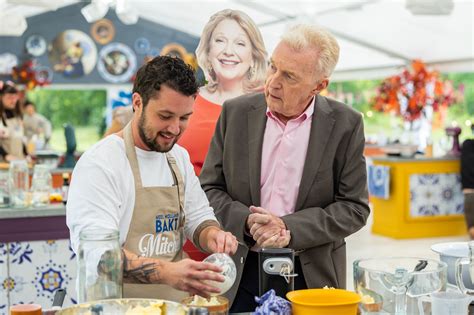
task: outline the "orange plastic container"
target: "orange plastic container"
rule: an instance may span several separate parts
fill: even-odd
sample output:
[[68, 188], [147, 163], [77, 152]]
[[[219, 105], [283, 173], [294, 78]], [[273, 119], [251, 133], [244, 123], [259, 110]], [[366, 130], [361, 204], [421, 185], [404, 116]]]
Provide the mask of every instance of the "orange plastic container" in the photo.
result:
[[286, 297], [291, 301], [292, 307], [292, 315], [306, 315], [310, 314], [315, 315], [357, 315], [358, 304], [361, 300], [360, 296], [357, 293], [340, 289], [308, 289], [304, 290], [298, 290], [287, 293]]
[[19, 305], [15, 305], [10, 308], [10, 315], [42, 315], [42, 309], [41, 305], [35, 304], [17, 304]]

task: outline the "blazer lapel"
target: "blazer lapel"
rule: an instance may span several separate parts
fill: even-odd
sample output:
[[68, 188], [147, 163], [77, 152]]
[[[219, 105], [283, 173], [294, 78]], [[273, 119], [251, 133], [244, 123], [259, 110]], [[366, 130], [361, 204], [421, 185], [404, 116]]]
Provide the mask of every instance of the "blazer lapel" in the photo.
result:
[[267, 107], [265, 101], [263, 102], [252, 107], [254, 108], [248, 112], [248, 144], [249, 156], [249, 176], [250, 192], [253, 204], [253, 205], [260, 206], [260, 186], [261, 164], [263, 140], [267, 117], [266, 112]]
[[308, 144], [308, 148], [297, 198], [295, 207], [295, 211], [301, 210], [314, 180], [324, 156], [325, 148], [328, 142], [331, 133], [334, 126], [335, 120], [332, 116], [332, 110], [327, 101], [324, 97], [317, 95], [311, 128], [311, 132]]

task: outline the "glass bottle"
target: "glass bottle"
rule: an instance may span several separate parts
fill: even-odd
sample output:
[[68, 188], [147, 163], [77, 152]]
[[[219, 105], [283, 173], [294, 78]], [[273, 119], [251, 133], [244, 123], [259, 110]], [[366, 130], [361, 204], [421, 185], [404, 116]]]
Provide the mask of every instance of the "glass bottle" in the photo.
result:
[[29, 198], [29, 173], [28, 166], [26, 160], [14, 160], [10, 162], [9, 171], [9, 179], [10, 201], [10, 205], [14, 208], [23, 208], [29, 205], [30, 201]]
[[52, 177], [50, 171], [50, 167], [45, 164], [38, 164], [34, 166], [34, 171], [32, 181], [32, 188], [31, 186], [32, 194], [32, 203], [34, 207], [46, 206], [49, 202], [50, 192], [52, 188]]
[[105, 299], [122, 298], [123, 266], [121, 248], [119, 242], [119, 232], [115, 230], [105, 229], [88, 229], [80, 232], [79, 238], [78, 255], [78, 302], [82, 303], [96, 300]]
[[63, 182], [61, 190], [62, 201], [65, 206], [67, 204], [68, 194], [70, 182], [70, 178], [69, 173], [64, 173], [62, 174]]

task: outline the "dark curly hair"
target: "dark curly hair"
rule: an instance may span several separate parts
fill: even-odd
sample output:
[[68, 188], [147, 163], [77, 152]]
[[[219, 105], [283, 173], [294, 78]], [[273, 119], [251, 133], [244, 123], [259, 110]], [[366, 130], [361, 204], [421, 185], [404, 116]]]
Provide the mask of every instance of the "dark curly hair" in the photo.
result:
[[142, 98], [144, 108], [147, 104], [151, 97], [152, 99], [160, 89], [161, 85], [164, 84], [170, 88], [186, 96], [190, 96], [196, 94], [198, 90], [198, 85], [192, 68], [182, 60], [178, 58], [166, 56], [157, 56], [147, 63], [140, 67], [136, 75], [133, 88], [133, 93], [138, 93]]

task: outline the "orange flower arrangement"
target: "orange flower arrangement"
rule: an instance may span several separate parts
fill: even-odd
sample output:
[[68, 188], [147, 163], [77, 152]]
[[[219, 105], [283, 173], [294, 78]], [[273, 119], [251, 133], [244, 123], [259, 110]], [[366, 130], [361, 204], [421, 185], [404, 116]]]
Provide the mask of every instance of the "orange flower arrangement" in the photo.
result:
[[411, 65], [412, 72], [405, 68], [402, 73], [398, 75], [392, 76], [383, 80], [377, 90], [376, 95], [372, 101], [373, 109], [383, 112], [394, 112], [402, 116], [405, 120], [410, 121], [416, 120], [420, 117], [425, 106], [432, 106], [434, 111], [438, 111], [440, 107], [449, 107], [454, 101], [454, 92], [451, 85], [448, 80], [446, 83], [440, 80], [438, 72], [428, 70], [423, 62], [419, 60], [414, 60]]
[[37, 86], [42, 86], [46, 85], [51, 84], [50, 77], [44, 75], [43, 73], [39, 72], [37, 66], [35, 62], [31, 60], [26, 60], [21, 66], [13, 67], [12, 76], [14, 80], [20, 83], [25, 84], [27, 90], [33, 89]]

